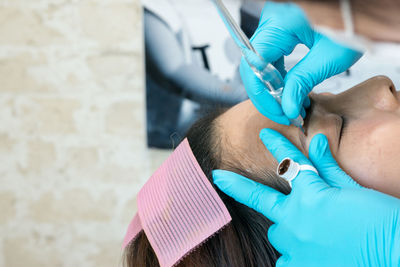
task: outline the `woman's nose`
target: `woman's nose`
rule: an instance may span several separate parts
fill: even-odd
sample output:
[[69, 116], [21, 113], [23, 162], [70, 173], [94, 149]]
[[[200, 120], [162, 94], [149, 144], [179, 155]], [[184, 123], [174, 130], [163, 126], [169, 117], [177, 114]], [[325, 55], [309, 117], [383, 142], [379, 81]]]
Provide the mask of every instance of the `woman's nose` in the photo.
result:
[[392, 93], [396, 91], [395, 87], [391, 79], [386, 76], [382, 75], [378, 75], [380, 76], [376, 76], [366, 81], [372, 83], [373, 85], [382, 89], [387, 89], [391, 91]]
[[384, 76], [376, 76], [366, 82], [370, 81], [365, 86], [367, 87], [368, 93], [374, 107], [380, 110], [386, 111], [390, 111], [395, 110], [399, 108], [399, 103], [395, 87], [392, 81], [388, 77]]
[[340, 116], [344, 115], [352, 117], [360, 117], [366, 112], [373, 109], [378, 109], [386, 111], [391, 111], [399, 109], [400, 95], [398, 96], [395, 91], [395, 87], [392, 81], [387, 76], [376, 76], [361, 83], [353, 87], [338, 95], [326, 94], [310, 94], [310, 98], [314, 103], [314, 108], [321, 113], [336, 114]]

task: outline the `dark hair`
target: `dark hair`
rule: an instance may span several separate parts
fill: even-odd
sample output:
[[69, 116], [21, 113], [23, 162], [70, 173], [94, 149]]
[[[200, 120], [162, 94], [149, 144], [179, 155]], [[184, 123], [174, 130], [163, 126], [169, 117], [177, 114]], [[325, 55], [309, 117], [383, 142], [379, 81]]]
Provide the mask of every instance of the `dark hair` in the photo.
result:
[[[193, 152], [197, 160], [205, 174], [211, 182], [227, 208], [232, 218], [231, 223], [217, 233], [185, 257], [177, 266], [182, 267], [220, 267], [224, 266], [235, 267], [247, 266], [246, 267], [274, 266], [280, 255], [271, 245], [267, 238], [267, 232], [269, 227], [272, 223], [262, 215], [248, 207], [237, 202], [220, 191], [212, 182], [212, 170], [220, 168], [223, 165], [225, 169], [228, 169], [244, 175], [252, 179], [259, 174], [249, 173], [222, 159], [221, 152], [224, 140], [218, 128], [217, 119], [225, 110], [219, 110], [209, 114], [196, 122], [189, 130], [186, 136]], [[157, 258], [143, 230], [134, 241], [125, 249], [125, 264], [130, 267], [136, 266], [145, 267], [159, 266]], [[286, 188], [276, 188], [282, 191], [286, 191]]]

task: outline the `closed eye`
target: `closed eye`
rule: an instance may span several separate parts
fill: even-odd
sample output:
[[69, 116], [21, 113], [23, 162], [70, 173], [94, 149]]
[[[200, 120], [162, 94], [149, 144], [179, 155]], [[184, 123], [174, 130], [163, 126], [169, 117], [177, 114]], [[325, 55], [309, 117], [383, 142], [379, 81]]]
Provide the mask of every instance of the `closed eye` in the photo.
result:
[[341, 140], [345, 133], [348, 125], [348, 118], [347, 120], [346, 116], [342, 115], [341, 117], [342, 121], [342, 123], [339, 135], [339, 146], [341, 141]]

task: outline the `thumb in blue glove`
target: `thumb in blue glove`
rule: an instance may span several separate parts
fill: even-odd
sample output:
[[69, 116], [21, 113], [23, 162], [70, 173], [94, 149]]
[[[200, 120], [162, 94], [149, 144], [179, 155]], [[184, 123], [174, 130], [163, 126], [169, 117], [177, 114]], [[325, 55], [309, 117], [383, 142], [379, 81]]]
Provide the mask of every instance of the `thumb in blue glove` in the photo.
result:
[[[289, 125], [290, 123], [288, 118], [293, 119], [300, 115], [305, 116], [305, 110], [309, 105], [308, 94], [315, 86], [330, 77], [345, 71], [350, 67], [361, 57], [362, 53], [340, 44], [313, 30], [305, 14], [297, 5], [290, 3], [281, 3], [267, 2], [262, 12], [259, 26], [251, 40], [252, 44], [264, 60], [275, 65], [285, 79], [285, 84], [282, 99], [282, 107], [269, 95], [261, 81], [257, 78], [246, 61], [242, 59], [240, 70], [241, 76], [250, 99], [259, 111], [261, 113], [277, 123]], [[304, 58], [286, 74], [283, 56], [290, 55], [297, 44], [305, 44], [310, 50]]]
[[314, 165], [321, 176], [311, 171], [306, 170], [299, 173], [292, 183], [292, 190], [289, 195], [285, 195], [267, 186], [255, 182], [232, 172], [217, 170], [213, 172], [214, 182], [221, 190], [238, 201], [258, 211], [275, 223], [268, 229], [268, 236], [270, 243], [282, 254], [275, 266], [400, 266], [400, 200], [373, 190], [364, 188], [355, 182], [343, 171], [339, 167], [332, 157], [326, 136], [320, 134], [315, 136], [311, 141], [309, 151], [310, 160], [306, 157], [292, 144], [287, 139], [277, 132], [269, 129], [263, 129], [260, 135], [262, 140], [271, 153], [279, 162], [288, 157], [301, 164]]

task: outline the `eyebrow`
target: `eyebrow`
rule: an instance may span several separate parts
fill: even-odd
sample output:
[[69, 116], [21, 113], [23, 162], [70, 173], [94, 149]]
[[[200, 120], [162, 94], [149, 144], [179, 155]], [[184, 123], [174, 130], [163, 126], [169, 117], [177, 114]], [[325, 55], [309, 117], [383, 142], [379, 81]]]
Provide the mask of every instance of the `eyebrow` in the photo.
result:
[[338, 148], [340, 146], [341, 140], [343, 136], [343, 134], [347, 121], [347, 120], [344, 116], [340, 116], [341, 118], [341, 124], [339, 134]]
[[315, 102], [311, 97], [310, 99], [310, 106], [306, 111], [306, 116], [304, 120], [304, 125], [303, 125], [305, 132], [306, 137], [307, 135], [308, 129], [310, 118], [314, 111], [315, 106]]

